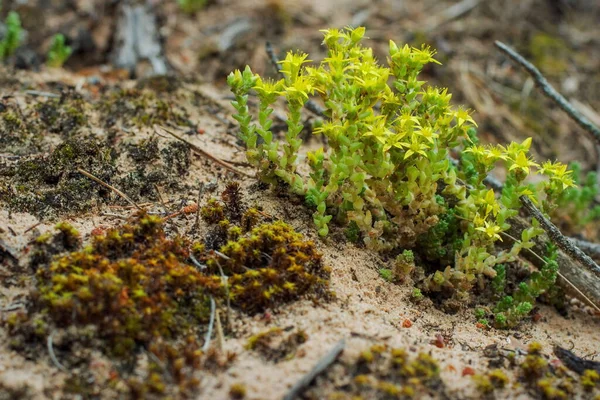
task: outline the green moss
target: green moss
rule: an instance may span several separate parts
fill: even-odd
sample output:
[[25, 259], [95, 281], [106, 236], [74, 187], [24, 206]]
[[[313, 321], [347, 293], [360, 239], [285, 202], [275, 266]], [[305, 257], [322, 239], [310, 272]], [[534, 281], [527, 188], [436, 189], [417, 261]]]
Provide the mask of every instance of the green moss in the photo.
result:
[[288, 360], [294, 357], [297, 351], [298, 347], [308, 340], [308, 336], [304, 331], [300, 330], [287, 333], [282, 329], [278, 327], [274, 327], [270, 329], [253, 336], [249, 338], [246, 345], [246, 349], [259, 353], [264, 359], [276, 363], [283, 360]]
[[236, 383], [231, 386], [229, 391], [229, 395], [232, 400], [241, 400], [245, 398], [246, 396], [247, 391], [244, 385], [239, 383]]
[[472, 379], [476, 386], [477, 390], [484, 394], [488, 394], [493, 392], [498, 389], [506, 387], [509, 382], [509, 380], [505, 372], [500, 369], [495, 369], [483, 374], [477, 374], [472, 376]]
[[600, 388], [600, 374], [595, 370], [585, 370], [580, 379], [581, 384], [586, 391], [590, 391], [596, 388]]
[[[231, 303], [245, 311], [252, 313], [279, 306], [302, 297], [309, 297], [315, 299], [321, 297], [328, 298], [331, 294], [328, 288], [330, 269], [322, 265], [322, 256], [317, 250], [313, 242], [305, 241], [302, 236], [285, 223], [279, 221], [260, 225], [247, 234], [234, 241], [230, 241], [219, 249], [225, 257], [209, 252], [198, 255], [207, 266], [209, 273], [219, 274], [221, 270], [229, 277]], [[214, 201], [212, 211], [219, 208]]]
[[[443, 395], [445, 390], [444, 385], [440, 377], [440, 368], [437, 362], [429, 354], [421, 353], [412, 357], [406, 349], [390, 348], [385, 345], [376, 344], [360, 352], [358, 356], [350, 359], [341, 359], [336, 362], [336, 366], [332, 367], [307, 393], [307, 397], [311, 398], [376, 399], [397, 399], [418, 398], [433, 393]], [[336, 384], [342, 375], [343, 385]]]
[[554, 366], [549, 363], [542, 352], [542, 346], [536, 342], [532, 342], [528, 348], [528, 354], [522, 362], [518, 365], [519, 370], [518, 374], [529, 388], [543, 398], [555, 400], [574, 398], [576, 393], [575, 386], [576, 381], [564, 366]]
[[383, 268], [379, 270], [379, 274], [381, 278], [389, 282], [393, 282], [394, 280], [394, 275], [392, 271], [392, 270], [384, 268]]
[[39, 151], [42, 140], [42, 136], [34, 118], [30, 118], [28, 114], [24, 119], [20, 114], [21, 112], [16, 105], [9, 104], [4, 106], [0, 114], [0, 146], [4, 152], [17, 155], [26, 155], [32, 152]]
[[211, 224], [217, 223], [225, 218], [225, 208], [223, 204], [216, 199], [211, 198], [206, 205], [201, 208], [200, 214], [205, 221]]

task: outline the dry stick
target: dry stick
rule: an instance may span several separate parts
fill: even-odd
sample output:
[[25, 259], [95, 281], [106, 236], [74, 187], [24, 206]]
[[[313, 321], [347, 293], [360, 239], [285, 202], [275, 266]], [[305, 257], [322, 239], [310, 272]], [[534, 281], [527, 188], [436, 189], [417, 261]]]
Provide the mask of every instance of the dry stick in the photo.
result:
[[203, 353], [206, 353], [210, 345], [215, 318], [216, 310], [216, 306], [214, 298], [211, 295], [210, 300], [211, 310], [209, 326], [208, 325], [208, 330], [205, 337], [205, 342], [202, 348]]
[[593, 136], [598, 143], [600, 143], [600, 129], [596, 126], [588, 119], [577, 110], [573, 106], [566, 98], [556, 91], [537, 68], [513, 49], [500, 41], [496, 41], [494, 45], [514, 61], [520, 65], [529, 73], [536, 83], [542, 90], [545, 95], [552, 100], [564, 111], [582, 128]]
[[442, 13], [431, 18], [425, 24], [424, 32], [429, 32], [446, 23], [453, 20], [458, 18], [467, 13], [473, 9], [482, 2], [480, 0], [463, 0], [451, 6], [444, 10]]
[[216, 157], [194, 144], [179, 136], [169, 129], [163, 126], [158, 126], [158, 127], [172, 136], [177, 139], [189, 145], [192, 150], [199, 155], [209, 159], [229, 170], [238, 174], [246, 176], [251, 178], [255, 178], [255, 176], [238, 169], [232, 165]]
[[50, 357], [52, 361], [58, 369], [62, 370], [61, 371], [69, 373], [70, 371], [63, 365], [59, 362], [55, 355], [53, 348], [53, 336], [55, 332], [56, 331], [52, 331], [48, 337], [47, 340], [47, 347]]
[[90, 173], [80, 168], [75, 169], [80, 173], [100, 184], [105, 187], [113, 191], [128, 202], [133, 206], [139, 210], [143, 209], [138, 205], [125, 194], [116, 188], [101, 180]]
[[520, 200], [524, 207], [532, 217], [538, 220], [541, 226], [546, 232], [551, 241], [555, 243], [561, 250], [599, 277], [600, 277], [600, 267], [586, 254], [580, 249], [570, 240], [562, 234], [558, 228], [542, 214], [527, 196], [523, 195]]
[[322, 358], [318, 362], [314, 367], [295, 384], [285, 396], [282, 400], [294, 400], [304, 392], [315, 378], [327, 369], [331, 365], [335, 362], [345, 347], [345, 339], [342, 339], [337, 343], [333, 349]]
[[[568, 279], [559, 271], [557, 271], [557, 275], [559, 279], [561, 279], [563, 283], [570, 287], [572, 291], [578, 295], [586, 303], [600, 313], [600, 307], [595, 304], [592, 300]], [[542, 264], [547, 264], [547, 262], [534, 251], [528, 247], [527, 252], [536, 258]], [[509, 238], [514, 242], [520, 242], [515, 237], [505, 232], [500, 232], [500, 234], [505, 236]]]
[[591, 257], [594, 258], [600, 259], [600, 244], [594, 243], [579, 239], [571, 237], [568, 238], [579, 248]]

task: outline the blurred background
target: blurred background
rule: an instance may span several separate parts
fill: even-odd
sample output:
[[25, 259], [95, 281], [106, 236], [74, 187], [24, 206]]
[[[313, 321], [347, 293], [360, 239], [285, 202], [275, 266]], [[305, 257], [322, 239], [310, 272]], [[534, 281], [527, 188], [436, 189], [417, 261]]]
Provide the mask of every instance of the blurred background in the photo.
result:
[[456, 104], [464, 104], [473, 109], [484, 141], [502, 143], [531, 136], [535, 137], [533, 153], [541, 159], [558, 159], [564, 162], [579, 160], [585, 170], [597, 170], [598, 152], [593, 141], [540, 92], [526, 73], [512, 63], [493, 46], [497, 39], [511, 46], [541, 69], [552, 84], [592, 121], [600, 125], [600, 0], [409, 1], [393, 0], [174, 0], [170, 1], [44, 0], [15, 0], [2, 3], [2, 22], [9, 11], [18, 11], [25, 31], [24, 42], [10, 61], [18, 68], [35, 70], [42, 67], [53, 35], [63, 33], [74, 52], [64, 66], [69, 71], [96, 79], [117, 79], [134, 78], [156, 73], [170, 73], [221, 87], [226, 97], [225, 77], [232, 70], [249, 64], [256, 73], [273, 75], [274, 71], [265, 53], [265, 41], [271, 41], [280, 57], [289, 49], [306, 51], [315, 62], [323, 57], [320, 28], [366, 25], [369, 44], [383, 62], [389, 39], [414, 46], [429, 44], [438, 51], [437, 59], [443, 63], [429, 68], [422, 74], [431, 84], [448, 87]]

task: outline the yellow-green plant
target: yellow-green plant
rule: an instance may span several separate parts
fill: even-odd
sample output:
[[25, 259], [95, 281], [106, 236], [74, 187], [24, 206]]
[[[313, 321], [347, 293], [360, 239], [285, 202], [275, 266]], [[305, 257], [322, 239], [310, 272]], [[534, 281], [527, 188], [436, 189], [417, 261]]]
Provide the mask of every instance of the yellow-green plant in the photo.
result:
[[205, 7], [207, 0], [178, 0], [178, 2], [180, 9], [186, 13], [191, 14], [193, 14]]
[[0, 61], [14, 54], [21, 42], [23, 31], [19, 14], [14, 11], [10, 11], [7, 16], [5, 23], [6, 29], [4, 36], [0, 42]]
[[[232, 72], [227, 80], [235, 96], [236, 119], [240, 124], [240, 137], [246, 143], [248, 160], [257, 170], [258, 178], [270, 183], [287, 184], [292, 192], [305, 196], [307, 203], [316, 209], [313, 219], [321, 236], [327, 236], [331, 219], [349, 226], [353, 238], [359, 232], [367, 246], [381, 250], [412, 249], [422, 241], [429, 256], [445, 261], [441, 268], [424, 280], [423, 288], [432, 292], [450, 288], [462, 299], [479, 278], [496, 276], [496, 264], [514, 262], [521, 249], [533, 246], [532, 239], [541, 233], [535, 221], [507, 251], [496, 252], [493, 245], [510, 227], [509, 220], [518, 213], [520, 196], [527, 195], [547, 212], [553, 208], [553, 199], [573, 184], [571, 173], [563, 164], [548, 162], [540, 166], [528, 157], [531, 139], [505, 146], [481, 146], [475, 136], [475, 123], [468, 110], [450, 105], [451, 94], [447, 90], [425, 85], [418, 75], [426, 64], [437, 63], [429, 47], [415, 48], [390, 42], [386, 66], [379, 64], [371, 49], [360, 44], [365, 32], [364, 28], [332, 29], [323, 31], [327, 57], [316, 66], [308, 66], [307, 54], [290, 52], [280, 64], [284, 79], [272, 81], [253, 74], [249, 67]], [[302, 122], [301, 110], [312, 95], [318, 95], [323, 101], [325, 120], [312, 132], [327, 136], [329, 148], [307, 152], [309, 175], [299, 173]], [[273, 105], [281, 96], [287, 101], [287, 128], [283, 144], [273, 138], [271, 114]], [[509, 172], [507, 181], [500, 195], [485, 186], [484, 179], [499, 163]], [[254, 120], [248, 106], [248, 96], [253, 90], [259, 98], [258, 119]], [[462, 150], [461, 162], [456, 168], [449, 159], [451, 149]], [[535, 185], [526, 184], [526, 179], [535, 173], [548, 176]], [[444, 237], [450, 231], [451, 243]]]
[[63, 65], [72, 53], [72, 48], [66, 44], [65, 37], [63, 34], [56, 34], [52, 40], [51, 48], [49, 50], [47, 58], [47, 64], [49, 67], [58, 68], [62, 67]]

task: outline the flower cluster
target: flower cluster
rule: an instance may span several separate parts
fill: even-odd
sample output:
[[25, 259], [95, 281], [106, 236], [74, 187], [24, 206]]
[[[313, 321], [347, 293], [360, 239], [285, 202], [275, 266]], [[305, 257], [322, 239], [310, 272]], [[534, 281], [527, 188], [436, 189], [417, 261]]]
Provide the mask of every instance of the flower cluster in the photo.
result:
[[[266, 182], [287, 184], [292, 192], [305, 196], [308, 204], [315, 208], [313, 219], [321, 236], [327, 236], [332, 218], [347, 225], [352, 238], [361, 237], [368, 247], [381, 250], [423, 249], [425, 258], [437, 257], [446, 264], [425, 279], [423, 287], [429, 291], [438, 291], [450, 288], [464, 298], [477, 279], [496, 276], [495, 265], [515, 261], [521, 249], [531, 247], [533, 238], [542, 232], [534, 222], [508, 250], [497, 253], [492, 245], [507, 236], [511, 218], [518, 214], [520, 196], [527, 195], [547, 213], [555, 206], [555, 199], [574, 184], [571, 173], [564, 164], [549, 162], [539, 165], [529, 157], [530, 139], [505, 146], [477, 144], [476, 125], [468, 109], [451, 106], [448, 90], [427, 86], [418, 76], [426, 64], [438, 62], [434, 59], [435, 52], [428, 47], [414, 48], [390, 42], [386, 66], [379, 64], [371, 49], [359, 45], [365, 33], [365, 28], [324, 30], [324, 44], [327, 48], [327, 57], [317, 66], [307, 66], [307, 54], [290, 52], [281, 63], [284, 79], [275, 82], [264, 80], [248, 68], [230, 74], [228, 82], [235, 96], [236, 119], [240, 122], [240, 137], [246, 142], [248, 159], [258, 170], [258, 176]], [[299, 173], [302, 122], [299, 111], [312, 95], [319, 95], [324, 105], [324, 120], [312, 132], [327, 137], [329, 148], [308, 152], [309, 176]], [[283, 144], [273, 140], [271, 113], [273, 104], [281, 97], [285, 98], [288, 111], [287, 130]], [[507, 173], [506, 183], [500, 194], [485, 186], [484, 180], [491, 171], [500, 165]], [[253, 89], [259, 97], [258, 125], [254, 122], [248, 107], [248, 96]], [[451, 163], [450, 152], [462, 150], [458, 165]], [[531, 179], [532, 175], [539, 175], [544, 179]], [[435, 248], [426, 242], [434, 240]]]

